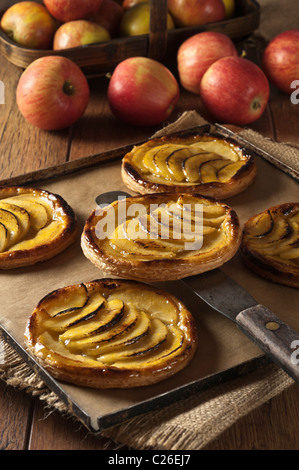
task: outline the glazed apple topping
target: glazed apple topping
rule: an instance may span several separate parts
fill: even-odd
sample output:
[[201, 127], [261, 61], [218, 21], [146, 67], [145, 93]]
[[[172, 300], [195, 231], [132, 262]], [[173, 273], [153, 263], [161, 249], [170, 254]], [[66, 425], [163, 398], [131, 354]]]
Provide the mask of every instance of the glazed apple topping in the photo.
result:
[[145, 285], [120, 283], [108, 287], [103, 283], [95, 281], [90, 283], [66, 287], [53, 292], [41, 300], [29, 320], [26, 332], [27, 340], [37, 355], [48, 361], [58, 363], [70, 360], [87, 366], [98, 367], [112, 366], [119, 368], [138, 368], [155, 364], [162, 365], [183, 352], [190, 342], [190, 325], [183, 313], [183, 306], [170, 295]]
[[195, 142], [187, 142], [183, 144], [179, 142], [173, 143], [172, 142], [166, 143], [162, 140], [154, 145], [150, 145], [146, 143], [135, 149], [126, 156], [124, 161], [131, 164], [144, 178], [146, 181], [167, 184], [174, 183], [184, 185], [188, 185], [218, 182], [225, 183], [231, 180], [243, 166], [247, 163], [248, 159], [237, 147], [224, 140], [214, 138], [208, 139], [207, 137]]
[[203, 259], [216, 253], [225, 246], [230, 236], [229, 220], [230, 220], [229, 208], [225, 205], [207, 199], [189, 196], [178, 196], [161, 205], [146, 205], [146, 210], [139, 213], [135, 216], [128, 217], [123, 221], [104, 239], [100, 241], [102, 250], [106, 253], [121, 257], [145, 260], [160, 259], [170, 259], [186, 257], [197, 254], [201, 255]]
[[18, 194], [11, 197], [4, 198], [0, 200], [0, 252], [23, 250], [27, 250], [42, 244], [50, 240], [62, 231], [64, 227], [62, 218], [60, 218], [58, 213], [53, 218], [53, 207], [50, 200], [39, 194], [26, 193]]
[[276, 260], [281, 263], [295, 266], [299, 269], [299, 204], [283, 204], [283, 205], [269, 209], [251, 218], [245, 225], [242, 245], [252, 252], [268, 259]]

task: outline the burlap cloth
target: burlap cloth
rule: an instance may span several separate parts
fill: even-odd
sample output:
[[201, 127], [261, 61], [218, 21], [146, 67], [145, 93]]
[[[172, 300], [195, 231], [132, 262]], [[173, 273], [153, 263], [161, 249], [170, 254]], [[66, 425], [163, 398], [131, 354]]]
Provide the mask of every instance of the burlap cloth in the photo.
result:
[[[99, 449], [111, 449], [123, 446], [140, 450], [152, 449], [159, 450], [200, 450], [241, 418], [270, 399], [278, 395], [294, 383], [288, 375], [272, 363], [264, 363], [252, 372], [202, 391], [187, 399], [176, 402], [165, 408], [136, 417], [102, 432], [101, 436], [105, 438], [104, 444], [99, 438]], [[26, 391], [34, 396], [38, 396], [44, 403], [48, 410], [57, 409], [72, 417], [72, 412], [66, 406], [24, 362], [18, 354], [0, 338], [1, 359], [0, 364], [0, 376], [7, 384]], [[268, 40], [282, 30], [281, 24], [283, 20], [283, 30], [299, 26], [298, 0], [261, 0], [262, 14], [260, 27], [256, 37]], [[299, 150], [293, 146], [274, 142], [249, 129], [241, 132], [243, 137], [271, 154], [298, 172], [299, 168]], [[174, 123], [160, 131], [166, 133], [206, 123], [197, 113], [191, 111], [185, 113]]]

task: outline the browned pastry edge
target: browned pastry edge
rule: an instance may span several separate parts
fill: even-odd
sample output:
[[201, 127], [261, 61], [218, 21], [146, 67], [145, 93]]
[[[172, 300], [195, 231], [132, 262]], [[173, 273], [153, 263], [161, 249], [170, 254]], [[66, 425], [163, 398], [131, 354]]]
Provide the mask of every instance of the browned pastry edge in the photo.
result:
[[218, 199], [224, 199], [232, 197], [246, 190], [252, 183], [256, 176], [257, 170], [254, 155], [246, 148], [241, 146], [235, 141], [228, 137], [224, 137], [217, 133], [201, 134], [181, 133], [150, 140], [149, 142], [160, 144], [166, 142], [185, 143], [191, 141], [196, 143], [196, 139], [204, 136], [215, 137], [232, 144], [238, 148], [246, 158], [246, 163], [240, 168], [229, 182], [225, 183], [220, 182], [202, 183], [190, 185], [171, 184], [163, 184], [147, 181], [129, 161], [130, 155], [134, 149], [124, 156], [122, 161], [121, 172], [122, 179], [125, 185], [131, 190], [140, 194], [173, 192], [198, 193]]
[[[177, 280], [186, 277], [202, 273], [219, 267], [232, 258], [238, 250], [241, 241], [242, 231], [240, 225], [239, 219], [235, 211], [225, 204], [219, 203], [229, 210], [231, 237], [230, 243], [219, 251], [216, 257], [201, 264], [200, 254], [189, 257], [173, 259], [145, 260], [147, 261], [112, 257], [103, 252], [98, 246], [95, 233], [96, 219], [95, 211], [87, 218], [81, 238], [81, 245], [84, 255], [97, 267], [105, 273], [129, 279], [151, 282]], [[177, 197], [177, 194], [166, 193], [166, 194], [157, 193], [143, 196], [132, 196], [129, 201], [135, 202], [142, 201], [145, 197], [147, 202], [155, 202], [169, 199], [173, 196]], [[214, 198], [203, 196], [199, 194], [193, 194], [188, 196], [203, 198], [214, 202]]]
[[[262, 255], [248, 246], [244, 239], [244, 235], [246, 230], [246, 226], [259, 214], [256, 214], [249, 219], [244, 225], [242, 240], [240, 247], [241, 257], [247, 267], [261, 277], [272, 282], [292, 287], [299, 288], [299, 270], [293, 265], [269, 258]], [[284, 208], [288, 210], [295, 205], [292, 203], [286, 203], [274, 206], [266, 210], [275, 211]]]
[[16, 250], [9, 252], [0, 253], [0, 269], [4, 270], [30, 266], [43, 261], [49, 260], [66, 249], [70, 245], [74, 242], [78, 234], [78, 226], [76, 217], [74, 211], [69, 205], [61, 196], [39, 188], [25, 187], [19, 187], [14, 186], [10, 187], [0, 187], [0, 201], [3, 199], [21, 194], [40, 193], [41, 195], [45, 195], [54, 206], [54, 211], [57, 210], [62, 211], [63, 215], [66, 219], [66, 227], [60, 236], [49, 242], [29, 250]]
[[[139, 368], [132, 368], [122, 369], [111, 366], [83, 366], [79, 363], [68, 359], [67, 362], [58, 354], [54, 354], [52, 361], [50, 358], [44, 359], [41, 354], [35, 351], [35, 345], [39, 335], [38, 314], [39, 308], [42, 308], [43, 298], [39, 303], [28, 320], [25, 333], [26, 346], [29, 352], [34, 356], [38, 363], [42, 366], [56, 379], [82, 386], [101, 389], [116, 388], [129, 388], [150, 385], [159, 382], [168, 378], [180, 371], [188, 365], [192, 359], [196, 350], [198, 342], [197, 330], [193, 316], [182, 303], [171, 294], [153, 286], [129, 280], [115, 279], [104, 278], [84, 283], [87, 287], [96, 284], [101, 288], [112, 290], [116, 287], [128, 285], [152, 290], [171, 299], [176, 305], [180, 305], [181, 319], [186, 336], [187, 346], [176, 356], [163, 363], [159, 362], [155, 365]], [[56, 290], [63, 294], [63, 288]], [[76, 284], [72, 287], [76, 288]]]

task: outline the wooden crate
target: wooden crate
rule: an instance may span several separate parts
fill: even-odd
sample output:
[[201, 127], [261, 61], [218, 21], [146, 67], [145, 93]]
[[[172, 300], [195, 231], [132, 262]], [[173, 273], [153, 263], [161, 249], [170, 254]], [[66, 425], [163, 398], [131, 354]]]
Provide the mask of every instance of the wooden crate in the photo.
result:
[[19, 67], [25, 68], [33, 61], [40, 57], [50, 55], [62, 55], [71, 59], [79, 65], [87, 75], [104, 74], [113, 70], [117, 64], [128, 57], [138, 56], [151, 57], [169, 66], [175, 60], [178, 47], [187, 38], [201, 31], [217, 31], [226, 34], [234, 40], [239, 40], [250, 35], [258, 28], [260, 19], [260, 6], [256, 0], [236, 0], [236, 12], [234, 18], [201, 26], [177, 28], [173, 30], [167, 30], [167, 0], [150, 0], [151, 8], [150, 34], [126, 38], [115, 38], [107, 42], [77, 47], [63, 51], [43, 50], [37, 50], [21, 47], [12, 41], [4, 32], [0, 30], [0, 51], [10, 62]]

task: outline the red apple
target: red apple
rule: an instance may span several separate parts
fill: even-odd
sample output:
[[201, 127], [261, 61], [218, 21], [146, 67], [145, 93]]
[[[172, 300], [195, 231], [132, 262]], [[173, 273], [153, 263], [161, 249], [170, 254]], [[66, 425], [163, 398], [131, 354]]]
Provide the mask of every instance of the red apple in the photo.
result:
[[80, 68], [74, 62], [67, 58], [60, 56], [46, 56], [36, 60], [30, 64], [22, 74], [17, 87], [16, 96], [18, 108], [25, 119], [33, 125], [44, 130], [56, 130], [65, 128], [70, 126], [78, 120], [84, 113], [89, 100], [89, 88], [87, 80]]
[[269, 80], [279, 89], [287, 94], [291, 94], [293, 90], [291, 84], [294, 80], [299, 79], [299, 29], [295, 29], [291, 30], [288, 30], [278, 35], [270, 41], [264, 52], [262, 60], [262, 66]]
[[177, 81], [169, 69], [162, 64], [152, 59], [144, 57], [133, 57], [124, 60], [116, 67], [111, 77], [108, 89], [108, 99], [111, 110], [117, 117], [126, 122], [140, 126], [152, 126], [160, 124], [170, 116], [179, 98], [179, 87]]
[[53, 44], [53, 50], [59, 50], [66, 49], [83, 45], [107, 41], [111, 39], [110, 35], [106, 29], [99, 25], [93, 22], [86, 20], [76, 20], [64, 23], [57, 29], [54, 37]]
[[44, 0], [44, 3], [49, 11], [53, 17], [62, 22], [72, 21], [78, 19], [85, 19], [91, 16], [98, 11], [102, 4], [102, 0]]
[[57, 27], [56, 22], [49, 13], [44, 6], [30, 1], [26, 1], [17, 3], [8, 8], [3, 15], [1, 21], [1, 29], [15, 42], [24, 47], [36, 49], [50, 49], [52, 46], [53, 37]]
[[168, 9], [173, 18], [176, 25], [180, 27], [187, 26], [200, 25], [223, 20], [225, 17], [225, 8], [222, 0], [168, 0]]
[[109, 32], [111, 37], [115, 37], [118, 36], [120, 22], [124, 14], [124, 10], [121, 5], [114, 0], [103, 0], [100, 9], [95, 13], [91, 19], [98, 24], [105, 28]]
[[263, 113], [268, 102], [270, 90], [268, 81], [262, 69], [252, 62], [247, 59], [239, 57], [225, 57], [212, 64], [203, 76], [200, 87], [200, 95], [203, 103], [212, 116], [219, 121], [238, 125], [242, 126], [256, 121]]
[[177, 58], [178, 70], [181, 84], [187, 90], [196, 94], [199, 94], [200, 83], [203, 75], [212, 63], [223, 57], [230, 56], [237, 56], [238, 54], [236, 47], [230, 38], [222, 33], [214, 32], [202, 32], [190, 37], [181, 44], [178, 51]]

